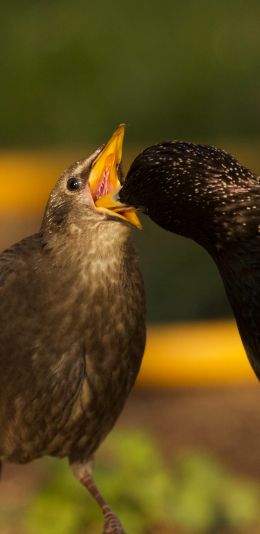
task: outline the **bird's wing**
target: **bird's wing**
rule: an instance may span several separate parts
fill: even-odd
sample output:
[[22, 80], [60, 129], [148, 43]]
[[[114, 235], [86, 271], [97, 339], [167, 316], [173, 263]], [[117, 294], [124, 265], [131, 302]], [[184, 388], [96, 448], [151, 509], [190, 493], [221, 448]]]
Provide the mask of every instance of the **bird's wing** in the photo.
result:
[[[11, 371], [12, 365], [12, 357], [15, 362], [18, 352], [22, 358], [23, 346], [17, 339], [23, 339], [24, 347], [26, 347], [27, 340], [25, 339], [31, 317], [28, 311], [29, 307], [33, 304], [32, 271], [32, 267], [34, 264], [34, 256], [39, 258], [40, 242], [40, 238], [38, 233], [17, 243], [0, 254], [0, 319], [1, 323], [0, 336], [0, 359], [1, 371], [6, 365]], [[1, 377], [4, 373], [0, 373], [0, 387], [1, 385]], [[24, 337], [20, 335], [24, 330]], [[14, 346], [16, 351], [12, 350]]]
[[[46, 428], [54, 421], [53, 426], [48, 428], [48, 440], [57, 433], [57, 425], [65, 425], [70, 416], [72, 408], [81, 394], [82, 382], [86, 378], [85, 365], [86, 352], [82, 339], [77, 339], [68, 347], [65, 342], [62, 347], [65, 329], [59, 345], [59, 358], [57, 358], [56, 342], [53, 338], [49, 326], [44, 324], [41, 314], [42, 294], [37, 300], [38, 281], [34, 282], [34, 271], [43, 260], [41, 238], [36, 234], [16, 244], [0, 254], [0, 319], [1, 323], [0, 336], [0, 457], [10, 454], [16, 443], [28, 442], [37, 438], [32, 436], [32, 428], [35, 427], [38, 441], [44, 443]], [[87, 399], [89, 387], [87, 381], [85, 385]], [[47, 292], [49, 288], [45, 287], [43, 291]]]
[[0, 255], [0, 296], [2, 297], [4, 292], [8, 286], [12, 283], [10, 279], [14, 280], [21, 271], [24, 272], [28, 269], [28, 253], [32, 256], [35, 251], [39, 251], [41, 242], [40, 234], [35, 234], [16, 243], [9, 248], [4, 250]]

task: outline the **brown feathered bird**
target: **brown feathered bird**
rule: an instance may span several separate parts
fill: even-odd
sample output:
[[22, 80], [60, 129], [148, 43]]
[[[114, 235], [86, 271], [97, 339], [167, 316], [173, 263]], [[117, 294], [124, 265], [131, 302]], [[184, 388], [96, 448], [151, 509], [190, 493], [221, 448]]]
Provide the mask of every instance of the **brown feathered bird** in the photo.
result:
[[121, 534], [123, 530], [118, 520], [99, 493], [91, 476], [91, 462], [94, 452], [113, 426], [135, 381], [140, 366], [145, 344], [145, 322], [143, 282], [139, 271], [137, 256], [131, 240], [131, 224], [140, 225], [133, 209], [127, 210], [116, 204], [108, 209], [102, 203], [103, 196], [119, 187], [118, 171], [121, 159], [124, 126], [121, 124], [107, 144], [88, 158], [78, 161], [64, 172], [51, 193], [39, 233], [26, 238], [3, 252], [0, 257], [0, 457], [3, 462], [25, 463], [45, 455], [68, 458], [77, 479], [90, 491], [102, 508], [104, 515], [104, 532]]

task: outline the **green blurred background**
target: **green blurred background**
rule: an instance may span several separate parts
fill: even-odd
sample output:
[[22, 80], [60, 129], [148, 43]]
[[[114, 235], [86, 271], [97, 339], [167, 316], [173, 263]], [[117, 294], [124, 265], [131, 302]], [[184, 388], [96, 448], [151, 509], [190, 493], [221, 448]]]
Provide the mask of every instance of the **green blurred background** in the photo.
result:
[[[217, 145], [233, 153], [240, 161], [256, 171], [260, 172], [259, 137], [260, 111], [260, 52], [259, 39], [260, 3], [256, 0], [184, 1], [169, 0], [92, 2], [85, 0], [30, 0], [6, 2], [1, 3], [0, 62], [0, 149], [13, 160], [21, 154], [36, 153], [39, 168], [46, 152], [57, 153], [66, 166], [72, 153], [76, 160], [106, 141], [120, 122], [127, 123], [125, 150], [126, 167], [140, 150], [152, 143], [167, 139], [181, 139]], [[221, 390], [135, 393], [119, 426], [126, 430], [131, 423], [135, 431], [110, 438], [101, 458], [99, 478], [107, 496], [130, 528], [129, 533], [214, 533], [235, 532], [246, 534], [259, 532], [259, 505], [260, 493], [258, 482], [239, 482], [237, 476], [259, 478], [259, 389], [250, 387], [231, 391]], [[228, 317], [231, 313], [216, 268], [205, 252], [192, 242], [166, 233], [145, 219], [143, 232], [135, 234], [146, 285], [148, 320], [153, 323]], [[0, 492], [2, 499], [1, 517], [3, 534], [33, 533], [78, 534], [88, 525], [88, 532], [99, 532], [91, 503], [85, 508], [85, 496], [77, 495], [76, 485], [63, 468], [52, 466], [37, 467], [7, 470]], [[23, 219], [11, 212], [9, 217], [1, 219], [0, 241], [3, 246], [38, 227], [41, 216], [29, 213]], [[150, 435], [135, 434], [138, 427], [145, 428], [159, 439], [159, 450]], [[13, 178], [4, 173], [0, 170], [0, 186]], [[122, 442], [132, 463], [126, 463], [121, 448]], [[43, 187], [35, 174], [35, 189]], [[208, 450], [219, 459], [208, 458]], [[184, 450], [191, 447], [194, 451], [185, 455]], [[109, 446], [116, 460], [111, 462]]]
[[85, 0], [27, 1], [1, 2], [1, 121], [1, 143], [6, 146], [59, 145], [83, 145], [102, 142], [116, 125], [123, 121], [129, 123], [128, 143], [145, 144], [167, 138], [188, 138], [210, 142], [222, 138], [243, 139], [259, 135], [259, 92], [260, 88], [259, 55], [259, 28], [260, 6], [258, 0], [246, 2], [239, 0], [209, 2], [205, 0], [178, 2], [174, 0], [122, 2], [118, 0], [91, 2]]

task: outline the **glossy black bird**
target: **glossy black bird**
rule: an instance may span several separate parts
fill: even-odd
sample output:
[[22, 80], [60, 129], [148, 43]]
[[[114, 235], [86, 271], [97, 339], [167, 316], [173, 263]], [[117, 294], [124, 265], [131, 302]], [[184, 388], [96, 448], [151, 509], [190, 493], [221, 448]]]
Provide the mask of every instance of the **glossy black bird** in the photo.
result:
[[216, 263], [223, 280], [226, 291], [234, 313], [246, 352], [256, 375], [260, 380], [260, 179], [252, 172], [237, 162], [232, 156], [217, 148], [184, 142], [164, 142], [147, 148], [135, 159], [130, 168], [119, 196], [120, 200], [143, 210], [154, 221], [165, 229], [193, 239], [208, 251]]
[[45, 455], [67, 457], [77, 478], [86, 486], [102, 507], [105, 518], [105, 532], [122, 534], [123, 530], [119, 522], [99, 493], [91, 477], [91, 462], [94, 452], [113, 426], [135, 381], [141, 362], [145, 341], [144, 296], [142, 279], [139, 270], [137, 256], [131, 240], [131, 223], [140, 226], [133, 209], [113, 211], [103, 207], [102, 197], [120, 186], [117, 173], [121, 158], [124, 127], [120, 126], [107, 144], [88, 158], [78, 161], [64, 172], [51, 193], [39, 233], [26, 238], [0, 254], [0, 457], [3, 462], [25, 463]]

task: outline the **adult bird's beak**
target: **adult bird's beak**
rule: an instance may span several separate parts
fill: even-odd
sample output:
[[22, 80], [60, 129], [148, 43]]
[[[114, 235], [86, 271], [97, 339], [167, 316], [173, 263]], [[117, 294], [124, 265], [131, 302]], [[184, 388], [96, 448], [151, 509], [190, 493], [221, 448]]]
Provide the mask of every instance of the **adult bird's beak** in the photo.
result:
[[91, 169], [88, 182], [95, 206], [97, 210], [111, 214], [125, 220], [140, 229], [141, 224], [135, 212], [135, 208], [130, 207], [122, 203], [116, 199], [116, 194], [121, 187], [118, 175], [118, 171], [122, 157], [122, 148], [124, 136], [125, 125], [121, 124], [114, 133], [108, 142], [95, 160]]

